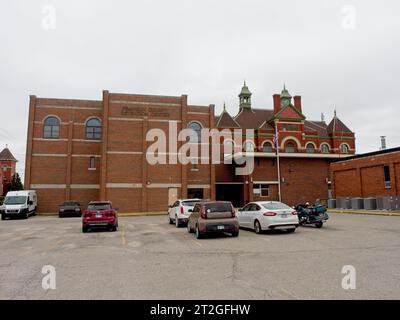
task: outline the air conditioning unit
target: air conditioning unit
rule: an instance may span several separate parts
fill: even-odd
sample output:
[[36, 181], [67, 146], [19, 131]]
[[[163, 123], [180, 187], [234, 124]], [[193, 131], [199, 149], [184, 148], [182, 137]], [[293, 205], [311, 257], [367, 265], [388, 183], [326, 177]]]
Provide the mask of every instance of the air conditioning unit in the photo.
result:
[[392, 197], [386, 196], [388, 197], [377, 197], [377, 209], [380, 210], [394, 210], [396, 209], [396, 205], [397, 201], [395, 198], [397, 197]]
[[351, 209], [351, 202], [350, 198], [345, 198], [341, 197], [343, 198], [338, 198], [337, 201], [337, 208], [344, 209]]
[[333, 209], [337, 208], [337, 200], [335, 199], [328, 199], [328, 207], [329, 209]]
[[400, 196], [398, 196], [394, 197], [395, 201], [394, 202], [395, 206], [394, 210], [400, 210]]
[[364, 209], [367, 210], [376, 210], [377, 208], [377, 199], [375, 198], [369, 197], [371, 198], [364, 198]]
[[351, 201], [351, 208], [356, 210], [363, 209], [364, 209], [364, 203], [363, 198], [352, 198]]

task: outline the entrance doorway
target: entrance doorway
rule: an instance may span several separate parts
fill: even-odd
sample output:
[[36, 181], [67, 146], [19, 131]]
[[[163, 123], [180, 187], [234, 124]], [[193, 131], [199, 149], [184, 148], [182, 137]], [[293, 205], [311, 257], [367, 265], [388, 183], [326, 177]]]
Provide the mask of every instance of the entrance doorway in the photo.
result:
[[216, 199], [220, 201], [231, 201], [235, 208], [236, 207], [240, 207], [244, 206], [243, 184], [216, 184]]
[[178, 199], [178, 188], [169, 188], [168, 191], [168, 205], [171, 205], [175, 203]]
[[188, 198], [191, 199], [195, 199], [193, 198], [199, 199], [203, 199], [204, 197], [204, 189], [197, 188], [195, 189], [189, 188], [188, 191]]

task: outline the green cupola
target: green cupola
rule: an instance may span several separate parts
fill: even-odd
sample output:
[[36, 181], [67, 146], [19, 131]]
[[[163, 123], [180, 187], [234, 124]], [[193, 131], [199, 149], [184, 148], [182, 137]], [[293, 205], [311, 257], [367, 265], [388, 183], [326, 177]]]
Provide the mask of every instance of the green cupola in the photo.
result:
[[243, 109], [251, 109], [251, 98], [252, 94], [246, 84], [246, 82], [244, 82], [244, 84], [239, 95], [240, 107], [241, 111]]
[[285, 84], [284, 87], [281, 93], [280, 99], [281, 101], [281, 108], [288, 106], [291, 102], [292, 97], [286, 88]]

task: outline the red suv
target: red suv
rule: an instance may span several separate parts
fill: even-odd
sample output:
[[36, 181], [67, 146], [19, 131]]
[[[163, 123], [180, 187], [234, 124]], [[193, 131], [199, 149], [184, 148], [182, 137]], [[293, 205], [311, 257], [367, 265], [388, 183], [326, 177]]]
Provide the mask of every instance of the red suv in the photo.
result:
[[82, 232], [87, 233], [89, 229], [96, 228], [107, 228], [113, 231], [117, 231], [118, 227], [118, 222], [117, 209], [114, 209], [110, 201], [94, 201], [89, 203], [88, 208], [84, 212], [82, 222]]

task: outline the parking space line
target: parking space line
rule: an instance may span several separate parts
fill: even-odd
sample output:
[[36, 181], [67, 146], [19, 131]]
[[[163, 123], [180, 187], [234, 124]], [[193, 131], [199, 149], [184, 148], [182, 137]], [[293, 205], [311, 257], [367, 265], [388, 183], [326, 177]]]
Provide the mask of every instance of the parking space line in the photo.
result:
[[271, 240], [268, 238], [266, 238], [261, 236], [257, 238], [260, 239], [264, 241], [270, 242]]
[[197, 245], [201, 247], [203, 246], [201, 243], [193, 239], [190, 240], [195, 243]]

